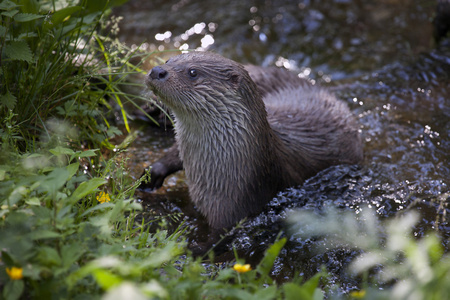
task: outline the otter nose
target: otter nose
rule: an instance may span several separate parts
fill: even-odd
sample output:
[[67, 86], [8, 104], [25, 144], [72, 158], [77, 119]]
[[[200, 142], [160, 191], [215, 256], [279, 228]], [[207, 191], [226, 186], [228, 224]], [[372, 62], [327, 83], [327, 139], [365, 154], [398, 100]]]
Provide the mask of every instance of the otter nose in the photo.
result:
[[153, 79], [157, 79], [161, 80], [166, 78], [168, 73], [168, 72], [159, 66], [156, 66], [150, 71], [149, 76]]

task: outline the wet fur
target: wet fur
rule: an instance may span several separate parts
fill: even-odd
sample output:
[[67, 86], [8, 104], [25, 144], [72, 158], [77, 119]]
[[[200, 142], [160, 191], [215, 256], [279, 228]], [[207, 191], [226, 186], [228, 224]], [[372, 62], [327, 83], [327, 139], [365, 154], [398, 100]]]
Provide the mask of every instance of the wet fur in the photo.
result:
[[[161, 67], [167, 74], [167, 78], [153, 79], [147, 75], [147, 84], [174, 113], [177, 147], [170, 154], [173, 159], [178, 149], [188, 181], [190, 196], [199, 209], [206, 217], [211, 227], [218, 229], [230, 227], [243, 218], [260, 212], [265, 204], [281, 189], [302, 183], [306, 178], [331, 165], [346, 163], [358, 163], [362, 158], [362, 149], [356, 123], [347, 106], [325, 90], [312, 85], [289, 72], [275, 68], [246, 67], [215, 54], [204, 52], [194, 52], [174, 57]], [[164, 161], [172, 171], [170, 165], [181, 166], [178, 160]], [[192, 79], [188, 73], [190, 69], [195, 69], [198, 76]]]

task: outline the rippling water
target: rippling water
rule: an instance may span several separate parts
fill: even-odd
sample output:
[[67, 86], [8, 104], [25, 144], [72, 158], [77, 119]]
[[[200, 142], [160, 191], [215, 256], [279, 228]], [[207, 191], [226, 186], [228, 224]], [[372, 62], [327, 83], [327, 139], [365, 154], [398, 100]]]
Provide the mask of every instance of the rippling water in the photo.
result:
[[[421, 215], [421, 222], [413, 231], [419, 237], [432, 230], [440, 232], [446, 250], [450, 250], [448, 212], [450, 167], [449, 162], [450, 140], [450, 42], [444, 39], [439, 47], [433, 44], [431, 22], [435, 7], [434, 1], [378, 1], [374, 3], [353, 0], [319, 1], [180, 1], [132, 1], [114, 12], [123, 16], [120, 38], [130, 45], [135, 44], [149, 51], [175, 49], [205, 49], [214, 51], [240, 62], [283, 67], [328, 87], [349, 104], [359, 121], [364, 142], [365, 160], [360, 166], [338, 166], [327, 169], [310, 179], [303, 185], [283, 192], [269, 204], [265, 213], [247, 222], [236, 232], [234, 244], [242, 255], [251, 258], [264, 251], [283, 226], [281, 221], [289, 209], [296, 208], [316, 212], [327, 206], [336, 206], [355, 212], [368, 205], [374, 209], [381, 220], [394, 216], [408, 209], [418, 210]], [[351, 290], [356, 283], [344, 276], [343, 269], [358, 252], [354, 250], [336, 250], [316, 255], [312, 250], [313, 241], [291, 238], [276, 264], [274, 275], [288, 279], [300, 271], [305, 275], [314, 274], [324, 263], [342, 284], [344, 289]], [[174, 227], [183, 219], [193, 230], [194, 239], [203, 235], [204, 221], [190, 204], [182, 174], [170, 177], [163, 188], [155, 193], [138, 194], [149, 211], [162, 215], [172, 214]], [[143, 167], [156, 160], [173, 141], [170, 131], [148, 127], [142, 131], [129, 153], [137, 177]], [[170, 51], [164, 55], [175, 55]]]

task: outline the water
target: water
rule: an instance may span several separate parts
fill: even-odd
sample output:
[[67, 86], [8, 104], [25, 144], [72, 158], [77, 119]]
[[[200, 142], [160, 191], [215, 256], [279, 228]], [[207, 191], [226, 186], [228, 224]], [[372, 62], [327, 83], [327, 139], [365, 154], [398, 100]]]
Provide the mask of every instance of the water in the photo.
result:
[[[450, 138], [450, 43], [445, 39], [438, 48], [433, 42], [431, 22], [435, 7], [434, 1], [379, 1], [375, 3], [352, 0], [318, 1], [182, 1], [132, 1], [114, 12], [125, 17], [121, 24], [120, 38], [130, 45], [136, 44], [150, 51], [174, 49], [205, 49], [214, 51], [240, 62], [283, 67], [330, 88], [343, 100], [347, 102], [359, 121], [364, 142], [365, 160], [360, 166], [337, 166], [325, 170], [302, 185], [280, 193], [257, 218], [246, 221], [235, 233], [234, 244], [240, 254], [251, 262], [256, 261], [284, 226], [282, 221], [289, 210], [295, 208], [317, 213], [325, 207], [336, 206], [356, 213], [367, 205], [373, 208], [380, 220], [388, 219], [410, 209], [420, 212], [421, 221], [414, 229], [414, 235], [420, 237], [431, 231], [437, 231], [447, 252], [450, 248], [448, 213], [450, 174], [449, 160]], [[273, 274], [280, 280], [286, 280], [299, 273], [308, 276], [315, 273], [323, 263], [341, 285], [344, 292], [354, 289], [358, 282], [345, 274], [345, 267], [360, 252], [343, 248], [318, 254], [313, 251], [315, 241], [292, 237], [276, 262]], [[169, 223], [176, 227], [182, 220], [193, 229], [193, 239], [205, 237], [205, 221], [191, 205], [187, 196], [187, 189], [182, 172], [169, 178], [163, 188], [153, 193], [138, 193], [149, 214], [144, 217], [171, 215]], [[130, 149], [132, 174], [139, 176], [144, 166], [148, 166], [163, 154], [173, 141], [170, 129], [159, 129], [149, 126], [143, 128], [139, 137]]]

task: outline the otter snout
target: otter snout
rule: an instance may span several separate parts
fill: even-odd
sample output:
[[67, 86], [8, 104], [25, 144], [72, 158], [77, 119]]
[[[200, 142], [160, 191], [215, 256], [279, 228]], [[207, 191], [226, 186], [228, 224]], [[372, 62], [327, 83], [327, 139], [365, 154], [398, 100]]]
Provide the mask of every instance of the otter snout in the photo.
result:
[[157, 67], [152, 68], [148, 75], [151, 79], [158, 80], [163, 80], [167, 78], [168, 76], [168, 72], [161, 67], [159, 66], [155, 66]]

